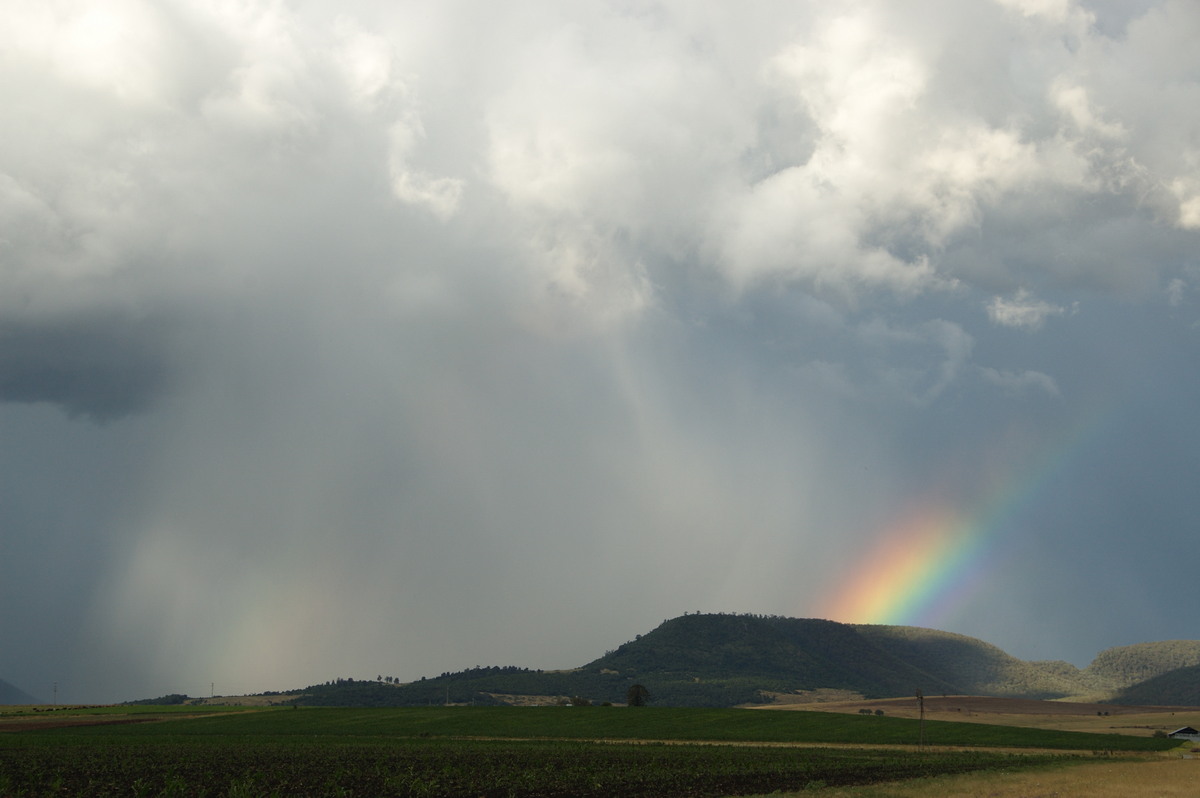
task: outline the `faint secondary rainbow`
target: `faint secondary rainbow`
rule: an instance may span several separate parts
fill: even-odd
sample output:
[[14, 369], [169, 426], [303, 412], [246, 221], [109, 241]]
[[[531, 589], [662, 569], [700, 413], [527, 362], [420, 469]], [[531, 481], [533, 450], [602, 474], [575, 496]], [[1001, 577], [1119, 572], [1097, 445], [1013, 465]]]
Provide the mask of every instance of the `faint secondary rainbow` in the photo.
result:
[[1002, 545], [1007, 524], [1042, 493], [1049, 483], [1090, 447], [1110, 414], [1092, 412], [1045, 448], [1031, 465], [1012, 470], [974, 511], [968, 514], [943, 501], [924, 501], [883, 530], [853, 568], [852, 572], [818, 609], [818, 616], [844, 622], [931, 626], [940, 623], [968, 600], [988, 576], [1009, 561]]

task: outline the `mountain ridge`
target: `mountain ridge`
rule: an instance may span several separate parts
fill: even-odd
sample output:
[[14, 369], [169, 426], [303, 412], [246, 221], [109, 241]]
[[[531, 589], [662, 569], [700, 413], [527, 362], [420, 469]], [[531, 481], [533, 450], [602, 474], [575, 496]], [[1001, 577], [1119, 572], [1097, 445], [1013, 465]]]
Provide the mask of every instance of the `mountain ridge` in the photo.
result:
[[33, 705], [43, 703], [36, 698], [12, 684], [0, 678], [0, 705]]

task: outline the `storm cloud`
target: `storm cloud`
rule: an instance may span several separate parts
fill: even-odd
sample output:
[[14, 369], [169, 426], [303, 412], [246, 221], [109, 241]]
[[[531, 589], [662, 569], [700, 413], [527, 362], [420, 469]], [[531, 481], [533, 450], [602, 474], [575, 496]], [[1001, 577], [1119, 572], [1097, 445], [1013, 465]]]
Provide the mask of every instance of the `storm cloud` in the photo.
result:
[[926, 500], [969, 514], [1036, 470], [1055, 441], [1070, 449], [1019, 509], [991, 529], [990, 566], [938, 622], [1026, 657], [1087, 661], [1104, 646], [1194, 636], [1188, 614], [1162, 586], [1192, 580], [1182, 548], [1195, 518], [1200, 285], [1200, 12], [1192, 3], [1012, 0], [822, 3], [421, 3], [119, 2], [17, 2], [0, 39], [0, 631], [0, 677], [38, 695], [54, 679], [68, 701], [280, 689], [369, 672], [410, 679], [480, 664], [573, 667], [685, 610], [813, 614], [897, 516]]

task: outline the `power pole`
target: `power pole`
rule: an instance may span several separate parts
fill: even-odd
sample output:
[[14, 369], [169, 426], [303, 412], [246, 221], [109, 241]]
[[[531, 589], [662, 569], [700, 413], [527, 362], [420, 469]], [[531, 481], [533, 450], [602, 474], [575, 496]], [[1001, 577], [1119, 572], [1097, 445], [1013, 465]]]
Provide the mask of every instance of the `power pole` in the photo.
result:
[[919, 716], [920, 720], [919, 727], [919, 751], [923, 751], [925, 738], [924, 731], [925, 714], [924, 703], [924, 699], [922, 691], [918, 688], [916, 695], [919, 705]]

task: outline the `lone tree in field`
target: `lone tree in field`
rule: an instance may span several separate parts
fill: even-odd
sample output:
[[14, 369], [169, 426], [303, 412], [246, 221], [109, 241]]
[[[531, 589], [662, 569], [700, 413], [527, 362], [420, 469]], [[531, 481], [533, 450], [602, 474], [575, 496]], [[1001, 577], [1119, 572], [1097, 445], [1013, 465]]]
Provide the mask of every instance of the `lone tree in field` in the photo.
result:
[[632, 684], [627, 691], [627, 705], [633, 707], [645, 706], [650, 699], [650, 694], [646, 687], [640, 684]]

